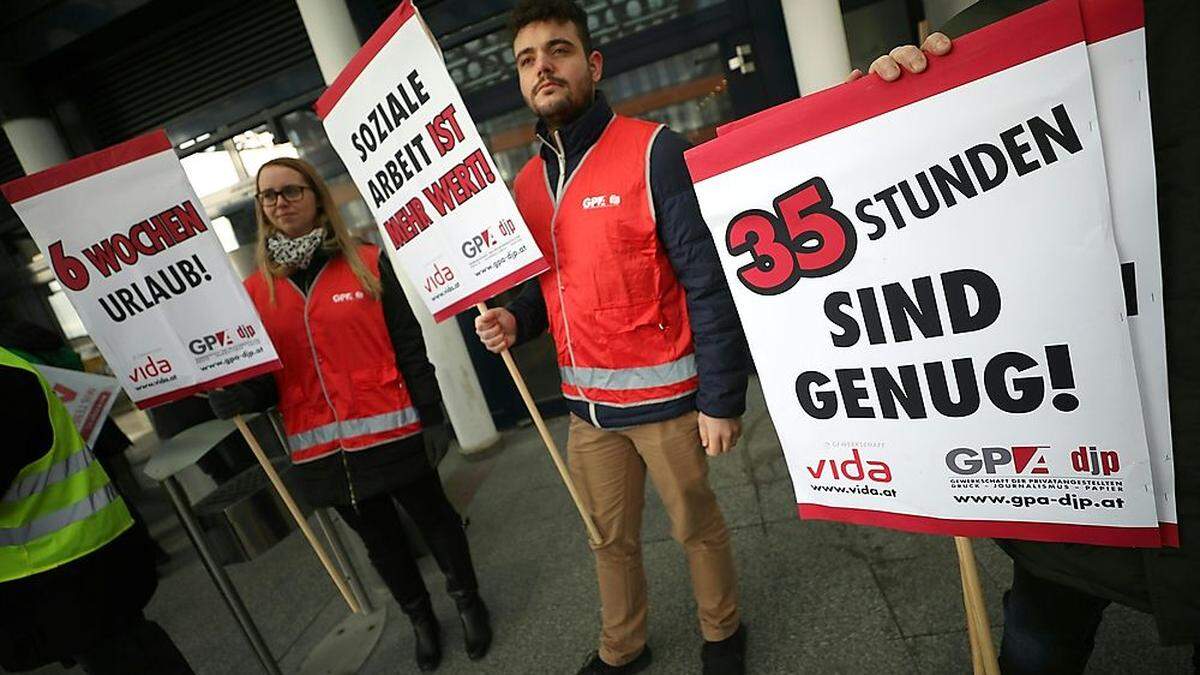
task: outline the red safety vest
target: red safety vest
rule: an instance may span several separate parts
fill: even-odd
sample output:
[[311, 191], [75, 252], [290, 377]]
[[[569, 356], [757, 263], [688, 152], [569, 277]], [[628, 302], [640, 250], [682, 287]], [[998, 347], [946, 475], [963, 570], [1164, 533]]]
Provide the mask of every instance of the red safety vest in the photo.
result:
[[551, 187], [543, 158], [538, 154], [522, 168], [514, 184], [516, 203], [539, 246], [551, 261], [551, 269], [538, 278], [546, 303], [550, 329], [555, 338], [564, 397], [623, 408], [675, 399], [696, 391], [698, 384], [692, 334], [683, 291], [658, 237], [653, 202], [648, 184], [650, 149], [661, 125], [616, 115], [567, 181], [562, 179], [561, 162], [559, 185]]
[[[397, 365], [383, 315], [381, 302], [365, 292], [343, 256], [335, 254], [317, 274], [306, 297], [296, 284], [287, 278], [274, 278], [275, 304], [269, 302], [267, 281], [259, 270], [244, 282], [284, 367], [274, 373], [279, 393], [279, 405], [293, 462], [302, 464], [342, 451], [358, 451], [421, 432], [421, 424]], [[378, 276], [378, 247], [363, 244], [358, 251], [369, 271]]]

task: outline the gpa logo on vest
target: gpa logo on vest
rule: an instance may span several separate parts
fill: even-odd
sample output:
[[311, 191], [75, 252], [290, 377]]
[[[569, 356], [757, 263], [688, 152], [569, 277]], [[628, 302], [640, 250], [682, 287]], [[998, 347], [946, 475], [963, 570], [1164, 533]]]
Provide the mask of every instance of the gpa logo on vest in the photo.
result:
[[614, 194], [604, 195], [590, 196], [583, 198], [581, 205], [583, 209], [588, 210], [593, 209], [614, 207], [621, 205], [621, 199], [620, 195]]
[[361, 300], [366, 296], [362, 290], [357, 290], [352, 292], [346, 292], [333, 294], [331, 297], [332, 303], [340, 303]]

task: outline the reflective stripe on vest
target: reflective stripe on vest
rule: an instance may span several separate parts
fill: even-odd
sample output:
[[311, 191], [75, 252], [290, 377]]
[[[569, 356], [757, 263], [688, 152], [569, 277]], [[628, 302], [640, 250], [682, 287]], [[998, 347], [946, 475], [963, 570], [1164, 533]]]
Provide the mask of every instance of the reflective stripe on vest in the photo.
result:
[[325, 443], [373, 434], [378, 434], [401, 429], [419, 422], [419, 416], [414, 406], [369, 417], [345, 420], [330, 423], [292, 435], [287, 438], [290, 449], [294, 453]]
[[696, 377], [697, 373], [694, 354], [690, 354], [669, 363], [649, 366], [615, 369], [564, 366], [560, 367], [561, 378], [564, 384], [591, 389], [600, 389], [614, 391], [645, 389], [673, 385]]
[[[254, 273], [245, 284], [284, 367], [273, 374], [280, 394], [279, 409], [282, 416], [293, 463], [314, 461], [344, 450], [360, 450], [420, 432], [420, 422], [403, 377], [397, 365], [381, 302], [363, 291], [362, 285], [343, 255], [333, 255], [316, 275], [306, 293], [290, 280]], [[360, 245], [359, 255], [371, 276], [378, 276], [379, 249]], [[275, 290], [275, 302], [269, 298], [272, 285]]]
[[24, 466], [0, 498], [0, 583], [20, 579], [63, 565], [103, 547], [133, 525], [131, 515], [102, 468], [88, 449], [66, 409], [43, 377], [27, 362], [0, 347], [0, 366], [25, 370], [37, 377], [45, 398], [52, 437], [51, 444], [38, 459]]
[[37, 517], [22, 526], [5, 529], [0, 527], [0, 546], [19, 546], [53, 533], [75, 523], [86, 519], [95, 514], [118, 498], [115, 489], [110, 482], [81, 500], [57, 510]]
[[63, 460], [52, 465], [44, 471], [28, 475], [14, 482], [8, 491], [0, 499], [0, 503], [13, 503], [24, 499], [50, 486], [58, 483], [88, 468], [95, 460], [93, 454], [86, 447]]

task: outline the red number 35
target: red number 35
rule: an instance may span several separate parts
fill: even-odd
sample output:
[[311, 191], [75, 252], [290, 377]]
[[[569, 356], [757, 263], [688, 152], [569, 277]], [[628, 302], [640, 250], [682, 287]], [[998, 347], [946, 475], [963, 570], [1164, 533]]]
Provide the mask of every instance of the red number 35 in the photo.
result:
[[734, 217], [728, 225], [726, 240], [729, 253], [735, 256], [750, 252], [754, 257], [753, 261], [738, 270], [738, 277], [747, 288], [758, 294], [773, 295], [789, 290], [800, 278], [825, 276], [843, 269], [854, 256], [857, 242], [855, 231], [847, 216], [832, 208], [832, 199], [823, 179], [816, 177], [778, 196], [774, 201], [774, 213], [756, 209], [745, 211]]

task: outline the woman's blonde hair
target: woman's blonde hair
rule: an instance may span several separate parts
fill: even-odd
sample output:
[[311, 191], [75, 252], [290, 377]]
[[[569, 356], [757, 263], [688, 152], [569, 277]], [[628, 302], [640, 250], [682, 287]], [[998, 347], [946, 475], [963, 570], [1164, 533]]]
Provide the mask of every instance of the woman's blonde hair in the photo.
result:
[[[256, 176], [255, 187], [257, 193], [260, 178], [263, 170], [271, 166], [282, 166], [299, 172], [305, 179], [317, 200], [317, 226], [325, 229], [325, 237], [321, 247], [328, 251], [340, 251], [364, 290], [373, 298], [380, 298], [381, 285], [378, 277], [370, 273], [358, 252], [359, 239], [351, 235], [334, 202], [328, 187], [312, 165], [303, 160], [288, 157], [274, 158], [261, 166]], [[270, 302], [275, 303], [273, 278], [286, 276], [287, 268], [273, 263], [266, 247], [266, 240], [277, 231], [267, 216], [260, 200], [255, 198], [258, 235], [255, 251], [256, 262], [267, 283]]]

